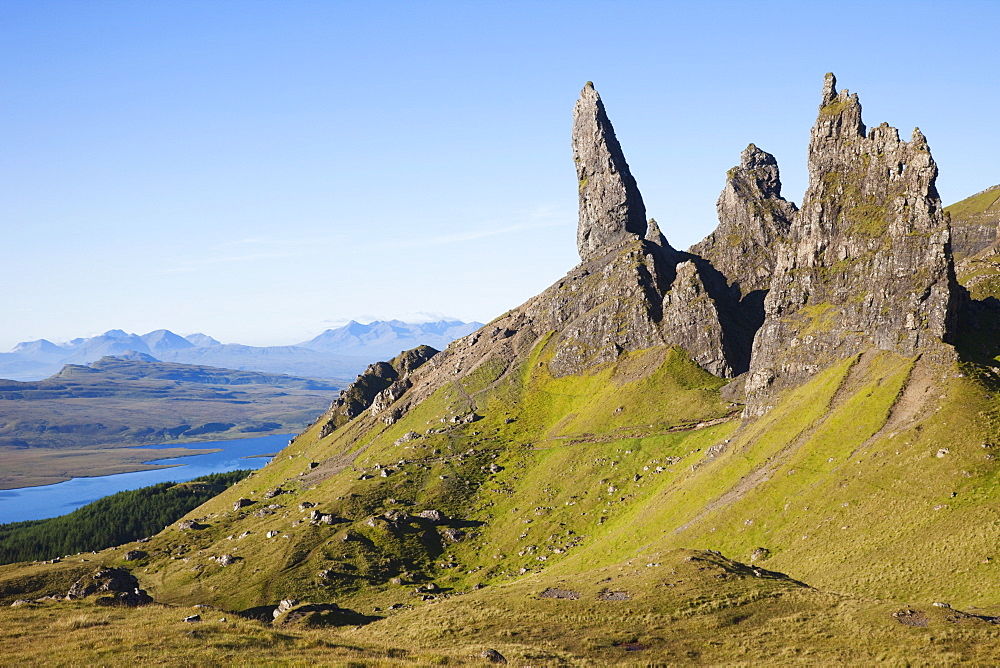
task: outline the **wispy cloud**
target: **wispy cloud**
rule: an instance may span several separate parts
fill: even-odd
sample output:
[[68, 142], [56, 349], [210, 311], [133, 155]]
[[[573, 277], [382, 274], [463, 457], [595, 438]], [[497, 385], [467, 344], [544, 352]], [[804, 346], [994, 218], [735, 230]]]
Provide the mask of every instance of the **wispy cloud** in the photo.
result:
[[296, 254], [289, 251], [276, 251], [235, 255], [220, 255], [209, 257], [182, 260], [171, 266], [161, 268], [158, 272], [166, 274], [194, 272], [223, 265], [228, 265], [290, 257]]
[[496, 227], [489, 227], [484, 224], [479, 224], [476, 229], [450, 234], [440, 235], [427, 238], [400, 240], [397, 245], [402, 247], [415, 248], [459, 243], [521, 232], [562, 226], [566, 224], [566, 218], [555, 206], [539, 207], [520, 216], [522, 222]]

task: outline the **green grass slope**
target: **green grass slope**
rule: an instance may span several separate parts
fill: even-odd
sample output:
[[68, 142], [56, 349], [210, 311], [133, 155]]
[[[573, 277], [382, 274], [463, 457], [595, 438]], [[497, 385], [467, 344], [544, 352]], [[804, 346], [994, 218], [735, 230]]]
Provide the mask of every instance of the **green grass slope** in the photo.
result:
[[[483, 362], [475, 371], [443, 386], [391, 426], [364, 415], [322, 439], [314, 425], [267, 466], [186, 516], [199, 528], [172, 526], [142, 546], [149, 556], [126, 565], [121, 548], [82, 558], [131, 568], [158, 602], [177, 606], [210, 605], [230, 612], [275, 605], [282, 599], [335, 604], [371, 621], [356, 632], [342, 626], [317, 657], [348, 645], [375, 662], [395, 656], [461, 662], [486, 645], [527, 662], [605, 665], [633, 660], [731, 662], [778, 656], [789, 661], [898, 660], [928, 655], [939, 661], [977, 660], [999, 655], [997, 626], [932, 604], [940, 600], [972, 614], [996, 613], [1000, 599], [996, 547], [1000, 542], [1000, 491], [996, 456], [1000, 441], [1000, 382], [992, 369], [972, 364], [944, 366], [873, 351], [837, 364], [784, 395], [765, 417], [742, 425], [736, 407], [718, 394], [723, 381], [701, 370], [678, 348], [635, 351], [581, 376], [555, 377], [547, 371], [552, 348], [544, 338], [518, 366]], [[0, 596], [7, 601], [47, 592], [46, 576], [63, 584], [82, 566], [70, 560], [58, 565], [23, 564], [0, 568]], [[312, 630], [286, 642], [292, 656], [307, 656]], [[689, 563], [700, 563], [712, 577], [690, 575]], [[419, 517], [423, 510], [439, 510], [447, 519]], [[579, 595], [552, 599], [548, 589]], [[211, 632], [228, 639], [228, 626]]]

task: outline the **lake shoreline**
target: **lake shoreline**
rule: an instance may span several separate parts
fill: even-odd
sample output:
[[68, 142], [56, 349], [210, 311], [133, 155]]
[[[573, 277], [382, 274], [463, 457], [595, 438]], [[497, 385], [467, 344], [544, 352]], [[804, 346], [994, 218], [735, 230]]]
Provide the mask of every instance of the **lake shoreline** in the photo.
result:
[[[28, 449], [12, 452], [0, 451], [5, 470], [0, 473], [0, 524], [60, 516], [97, 499], [118, 492], [168, 481], [180, 483], [203, 475], [238, 469], [260, 469], [287, 444], [293, 433], [201, 443], [211, 447], [192, 448], [145, 446], [78, 451]], [[18, 475], [7, 467], [19, 456], [23, 459], [49, 459], [49, 475]], [[41, 465], [40, 461], [20, 461], [21, 468]], [[37, 484], [24, 485], [29, 480]]]

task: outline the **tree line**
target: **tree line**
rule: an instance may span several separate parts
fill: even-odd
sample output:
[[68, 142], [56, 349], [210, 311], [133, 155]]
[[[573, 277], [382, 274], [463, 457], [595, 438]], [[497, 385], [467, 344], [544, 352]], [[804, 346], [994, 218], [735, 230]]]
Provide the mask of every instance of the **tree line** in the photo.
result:
[[238, 470], [199, 477], [185, 484], [166, 482], [134, 490], [120, 492], [100, 499], [63, 516], [47, 519], [0, 524], [0, 564], [37, 560], [46, 560], [87, 551], [99, 550], [153, 535], [203, 503], [250, 474], [251, 470]]

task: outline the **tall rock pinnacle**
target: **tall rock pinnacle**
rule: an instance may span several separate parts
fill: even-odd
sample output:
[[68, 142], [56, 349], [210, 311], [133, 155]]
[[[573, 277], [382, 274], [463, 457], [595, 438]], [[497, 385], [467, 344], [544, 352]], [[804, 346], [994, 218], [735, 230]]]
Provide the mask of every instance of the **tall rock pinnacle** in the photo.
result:
[[908, 356], [920, 354], [942, 359], [954, 359], [954, 349], [949, 346], [954, 334], [959, 289], [955, 281], [948, 222], [935, 187], [937, 169], [923, 135], [916, 128], [909, 143], [900, 139], [897, 130], [884, 123], [866, 133], [857, 96], [836, 90], [836, 79], [830, 73], [825, 78], [818, 118], [812, 130], [808, 156], [810, 181], [801, 208], [794, 217], [785, 243], [778, 247], [770, 289], [764, 302], [764, 322], [755, 336], [747, 388], [749, 416], [766, 412], [772, 392], [799, 382], [832, 363], [873, 348]]
[[577, 238], [578, 250], [583, 261], [594, 259], [619, 243], [636, 238], [644, 238], [648, 229], [643, 201], [600, 98], [592, 83], [588, 82], [574, 108], [572, 143], [579, 187], [579, 218]]

